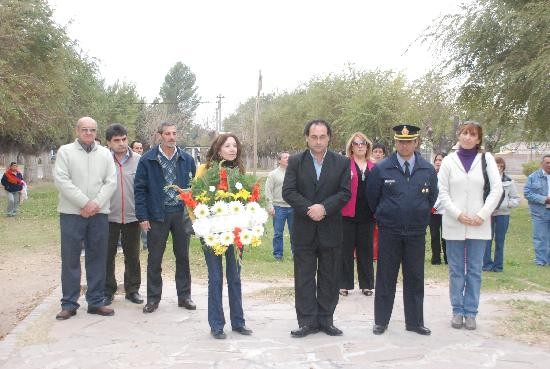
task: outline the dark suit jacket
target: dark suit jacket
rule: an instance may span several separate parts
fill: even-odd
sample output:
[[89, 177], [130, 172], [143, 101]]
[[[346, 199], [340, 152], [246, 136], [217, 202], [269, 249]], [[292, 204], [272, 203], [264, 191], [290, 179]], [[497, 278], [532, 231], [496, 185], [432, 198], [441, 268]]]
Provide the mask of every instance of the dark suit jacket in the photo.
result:
[[[343, 156], [328, 150], [325, 156], [319, 180], [317, 180], [312, 157], [309, 149], [290, 157], [284, 180], [282, 193], [284, 199], [294, 210], [294, 219], [292, 227], [292, 241], [296, 248], [310, 246], [317, 234], [322, 247], [341, 247], [343, 241], [341, 209], [348, 201], [351, 196], [350, 185], [350, 160]], [[321, 204], [325, 207], [326, 215], [324, 219], [318, 222], [312, 220], [307, 216], [308, 207], [314, 204]]]

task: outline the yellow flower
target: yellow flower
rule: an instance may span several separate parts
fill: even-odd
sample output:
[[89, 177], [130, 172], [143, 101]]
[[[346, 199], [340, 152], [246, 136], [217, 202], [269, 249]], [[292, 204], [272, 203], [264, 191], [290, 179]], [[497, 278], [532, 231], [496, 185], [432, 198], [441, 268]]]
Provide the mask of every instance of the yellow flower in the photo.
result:
[[261, 238], [257, 237], [253, 237], [251, 242], [251, 246], [253, 247], [257, 247], [261, 245], [262, 241], [261, 242]]
[[232, 193], [221, 190], [218, 190], [215, 195], [215, 200], [222, 200], [230, 198], [232, 198]]
[[196, 195], [196, 201], [197, 201], [203, 204], [207, 204], [210, 200], [210, 197], [208, 197], [206, 191], [202, 191], [197, 197]]
[[212, 251], [213, 251], [215, 255], [219, 256], [224, 254], [228, 248], [218, 243], [213, 246], [212, 247]]

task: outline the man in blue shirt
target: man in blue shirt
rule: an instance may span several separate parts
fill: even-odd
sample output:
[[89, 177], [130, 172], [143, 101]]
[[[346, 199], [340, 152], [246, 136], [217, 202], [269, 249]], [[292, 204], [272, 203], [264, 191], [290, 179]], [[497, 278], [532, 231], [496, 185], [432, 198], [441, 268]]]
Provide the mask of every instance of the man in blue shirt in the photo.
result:
[[550, 266], [550, 154], [546, 154], [542, 159], [541, 164], [541, 169], [534, 172], [528, 178], [524, 188], [524, 195], [529, 204], [532, 218], [533, 230], [533, 239], [535, 255], [535, 264], [541, 266]]

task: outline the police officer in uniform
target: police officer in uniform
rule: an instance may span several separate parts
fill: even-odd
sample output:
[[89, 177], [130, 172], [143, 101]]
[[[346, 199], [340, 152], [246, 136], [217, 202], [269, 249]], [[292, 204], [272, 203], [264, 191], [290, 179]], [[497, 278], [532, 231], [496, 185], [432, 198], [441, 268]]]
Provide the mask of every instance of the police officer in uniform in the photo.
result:
[[430, 219], [430, 211], [438, 196], [437, 175], [433, 166], [414, 150], [418, 147], [419, 128], [408, 124], [393, 126], [396, 152], [377, 164], [369, 176], [367, 183], [368, 203], [376, 217], [379, 229], [379, 250], [375, 290], [375, 322], [373, 333], [379, 335], [384, 333], [387, 328], [392, 312], [395, 297], [397, 278], [402, 263], [404, 305], [406, 330], [429, 336], [432, 332], [424, 326], [423, 314], [424, 280], [425, 232]]

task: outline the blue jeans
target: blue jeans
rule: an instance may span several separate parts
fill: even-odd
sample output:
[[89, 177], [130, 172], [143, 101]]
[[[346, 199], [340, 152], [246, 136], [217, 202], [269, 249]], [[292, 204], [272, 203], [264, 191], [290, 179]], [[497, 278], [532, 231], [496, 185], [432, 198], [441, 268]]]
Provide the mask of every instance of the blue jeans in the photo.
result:
[[503, 261], [505, 238], [509, 225], [510, 215], [498, 215], [491, 217], [492, 238], [495, 244], [494, 260], [491, 259], [492, 240], [487, 240], [483, 260], [483, 271], [490, 271], [503, 272]]
[[[223, 330], [225, 323], [222, 298], [223, 282], [222, 256], [217, 256], [207, 250], [203, 250], [208, 270], [208, 321], [212, 331], [218, 331]], [[226, 261], [226, 274], [228, 289], [228, 293], [230, 312], [230, 319], [232, 328], [237, 328], [245, 326], [244, 315], [242, 305], [241, 283], [240, 272], [241, 268], [236, 258], [234, 246], [230, 246], [225, 253]]]
[[88, 308], [104, 306], [104, 294], [109, 227], [107, 214], [97, 214], [89, 218], [85, 218], [79, 215], [60, 213], [61, 244], [61, 274], [62, 294], [61, 305], [64, 310], [76, 310], [79, 306], [78, 301], [80, 294], [81, 271], [80, 256], [83, 242], [85, 246], [85, 262], [87, 286], [86, 297]]
[[487, 240], [473, 239], [467, 239], [465, 240], [447, 240], [447, 252], [449, 271], [449, 284], [450, 298], [453, 311], [453, 315], [462, 315], [468, 317], [475, 317], [478, 311], [481, 283], [482, 265], [485, 248]]
[[[535, 263], [538, 265], [550, 265], [550, 216], [540, 217], [532, 216], [533, 232], [533, 238], [535, 257]], [[550, 210], [546, 210], [546, 212], [550, 213]]]
[[15, 216], [17, 212], [18, 207], [20, 203], [21, 196], [21, 192], [10, 192], [6, 191], [7, 193], [7, 216]]
[[[293, 210], [291, 207], [286, 207], [274, 206], [275, 213], [273, 219], [274, 236], [273, 239], [273, 256], [278, 259], [283, 258], [283, 251], [284, 247], [283, 240], [283, 236], [285, 224], [285, 220], [287, 223], [289, 232], [292, 240], [292, 236]], [[291, 241], [291, 251], [294, 256], [294, 247]]]

